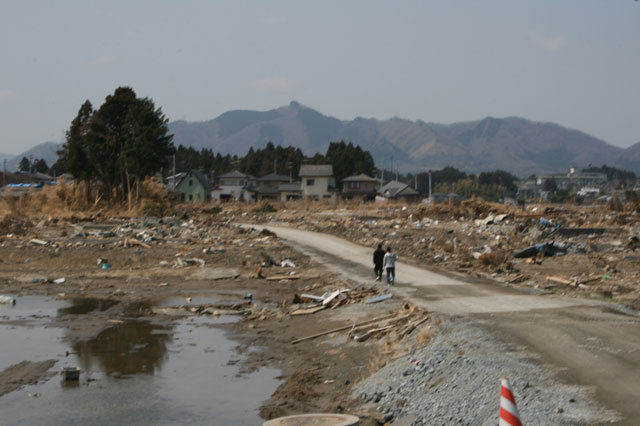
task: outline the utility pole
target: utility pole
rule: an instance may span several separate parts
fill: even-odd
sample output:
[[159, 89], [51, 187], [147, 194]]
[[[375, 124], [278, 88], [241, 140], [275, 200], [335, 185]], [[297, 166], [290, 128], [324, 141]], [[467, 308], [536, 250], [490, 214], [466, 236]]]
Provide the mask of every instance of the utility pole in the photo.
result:
[[3, 164], [3, 180], [2, 184], [3, 188], [6, 184], [6, 159], [4, 159]]
[[32, 173], [33, 165], [33, 155], [30, 155], [29, 158], [29, 177], [30, 183], [33, 183]]
[[431, 196], [432, 192], [431, 191], [432, 186], [431, 175], [431, 171], [429, 171], [429, 203], [430, 205], [432, 201]]
[[384, 161], [381, 165], [381, 168], [380, 185], [381, 189], [384, 185]]

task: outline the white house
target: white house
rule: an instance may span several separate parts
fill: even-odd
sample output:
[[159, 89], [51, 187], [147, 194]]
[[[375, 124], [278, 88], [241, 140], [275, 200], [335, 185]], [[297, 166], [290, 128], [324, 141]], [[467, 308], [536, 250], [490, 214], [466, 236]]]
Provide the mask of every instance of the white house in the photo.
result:
[[255, 191], [256, 183], [256, 178], [250, 175], [245, 174], [235, 170], [219, 176], [218, 181], [218, 186], [214, 189], [211, 192], [212, 199], [220, 201], [243, 200], [248, 201], [252, 201], [252, 195]]
[[301, 194], [304, 199], [313, 199], [317, 200], [324, 199], [330, 199], [335, 200], [336, 194], [336, 185], [333, 173], [332, 165], [302, 165], [300, 169], [299, 176], [301, 183]]

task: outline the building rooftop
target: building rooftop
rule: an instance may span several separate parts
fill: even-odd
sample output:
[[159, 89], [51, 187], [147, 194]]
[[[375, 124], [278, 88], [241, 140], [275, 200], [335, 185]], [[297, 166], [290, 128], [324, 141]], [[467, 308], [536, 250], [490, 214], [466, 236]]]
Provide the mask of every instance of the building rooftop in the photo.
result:
[[343, 182], [378, 182], [378, 179], [369, 176], [365, 174], [362, 174], [358, 175], [350, 176], [344, 179]]
[[290, 180], [290, 176], [280, 175], [276, 173], [270, 173], [258, 179], [261, 182], [267, 183], [268, 182], [289, 182]]
[[243, 173], [237, 170], [233, 170], [233, 171], [220, 175], [219, 178], [243, 178], [252, 179], [253, 177], [249, 175]]
[[299, 176], [302, 177], [329, 177], [333, 176], [333, 172], [332, 165], [302, 165], [300, 169]]

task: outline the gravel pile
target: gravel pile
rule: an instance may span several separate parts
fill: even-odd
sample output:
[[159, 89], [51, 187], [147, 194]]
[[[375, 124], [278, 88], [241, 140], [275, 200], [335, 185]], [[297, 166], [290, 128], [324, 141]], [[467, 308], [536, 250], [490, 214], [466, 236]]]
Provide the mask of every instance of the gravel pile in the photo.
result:
[[584, 425], [616, 421], [616, 414], [597, 405], [586, 388], [561, 384], [554, 380], [549, 369], [536, 363], [521, 353], [509, 348], [470, 323], [466, 319], [441, 324], [438, 334], [427, 347], [390, 363], [375, 374], [355, 387], [354, 394], [384, 414], [387, 421], [405, 425], [472, 425], [494, 426], [498, 424], [500, 391], [500, 378], [509, 377], [523, 425]]

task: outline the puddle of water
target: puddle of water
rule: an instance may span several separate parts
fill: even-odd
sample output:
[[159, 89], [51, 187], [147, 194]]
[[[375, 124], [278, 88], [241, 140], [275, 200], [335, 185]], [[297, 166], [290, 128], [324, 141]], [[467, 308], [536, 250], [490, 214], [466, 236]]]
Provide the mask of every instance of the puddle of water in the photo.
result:
[[69, 300], [57, 300], [53, 298], [41, 296], [22, 296], [18, 297], [14, 295], [7, 295], [13, 297], [17, 300], [15, 305], [0, 304], [0, 320], [13, 320], [44, 319], [54, 317], [58, 314], [58, 309], [70, 306]]
[[187, 302], [186, 297], [173, 297], [164, 299], [156, 304], [158, 306], [166, 307], [186, 305], [190, 304], [193, 305], [205, 305], [209, 304], [214, 305], [229, 305], [229, 306], [243, 302], [242, 296], [235, 299], [223, 299], [212, 297], [205, 297], [193, 296], [189, 302]]
[[[0, 353], [0, 369], [23, 360], [59, 359], [54, 371], [66, 366], [79, 366], [82, 370], [80, 383], [68, 386], [58, 375], [42, 384], [27, 386], [18, 391], [0, 397], [0, 411], [4, 423], [15, 425], [149, 425], [189, 424], [194, 425], [261, 425], [262, 421], [258, 416], [258, 406], [277, 388], [279, 371], [272, 369], [263, 369], [246, 377], [238, 377], [237, 356], [233, 350], [235, 344], [224, 336], [224, 332], [214, 325], [237, 320], [233, 318], [215, 320], [207, 317], [191, 317], [168, 324], [142, 320], [131, 320], [104, 331], [90, 341], [70, 345], [62, 341], [65, 329], [45, 328], [41, 320], [39, 326], [0, 326], [0, 339], [10, 338], [14, 347], [10, 355], [3, 349]], [[77, 308], [67, 302], [41, 298], [38, 309], [65, 315]], [[28, 310], [23, 308], [23, 314], [29, 316]], [[66, 350], [72, 353], [65, 357]]]
[[86, 314], [95, 311], [105, 311], [118, 303], [118, 301], [106, 299], [79, 298], [69, 299], [71, 306], [64, 308], [58, 308], [58, 315], [77, 315]]

